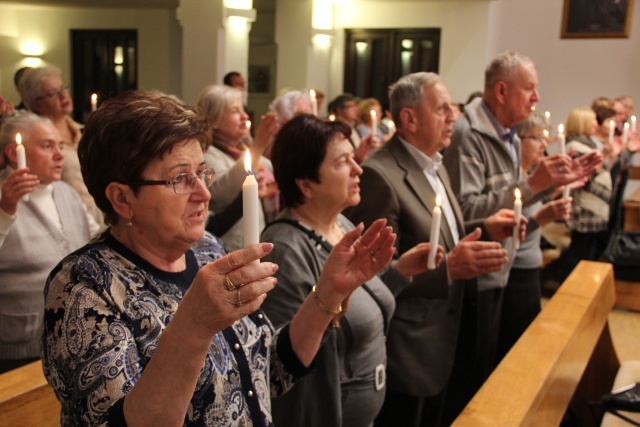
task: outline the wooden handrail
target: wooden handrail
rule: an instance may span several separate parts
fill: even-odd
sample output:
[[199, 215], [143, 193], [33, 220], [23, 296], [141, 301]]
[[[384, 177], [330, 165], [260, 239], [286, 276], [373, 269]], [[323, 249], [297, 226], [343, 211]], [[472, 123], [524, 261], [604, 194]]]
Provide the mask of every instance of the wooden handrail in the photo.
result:
[[39, 360], [0, 375], [0, 426], [60, 426], [60, 414], [61, 406], [55, 395], [51, 386], [47, 383], [42, 370], [42, 364]]
[[578, 411], [583, 411], [587, 399], [595, 400], [610, 389], [619, 363], [610, 339], [608, 327], [608, 314], [614, 305], [616, 296], [613, 269], [610, 264], [582, 261], [562, 285], [455, 421], [453, 426], [555, 426], [559, 425], [570, 403], [579, 399], [582, 406]]

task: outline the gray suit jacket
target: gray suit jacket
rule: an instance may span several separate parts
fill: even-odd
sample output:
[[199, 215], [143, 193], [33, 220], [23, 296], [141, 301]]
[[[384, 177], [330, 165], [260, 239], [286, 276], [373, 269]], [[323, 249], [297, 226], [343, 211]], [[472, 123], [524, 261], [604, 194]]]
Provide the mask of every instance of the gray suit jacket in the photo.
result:
[[[436, 269], [415, 277], [410, 285], [389, 281], [385, 282], [396, 296], [396, 308], [387, 336], [388, 362], [387, 369], [389, 390], [415, 396], [432, 396], [440, 392], [446, 385], [452, 371], [460, 319], [464, 282], [458, 281], [448, 285], [446, 266], [445, 261]], [[363, 165], [364, 172], [361, 178], [361, 203], [344, 213], [356, 224], [363, 221], [367, 227], [378, 218], [386, 218], [398, 236], [396, 244], [399, 256], [421, 242], [428, 242], [436, 194], [416, 161], [395, 135], [386, 145], [375, 153]], [[449, 178], [445, 169], [441, 167], [438, 171], [454, 211], [460, 237], [465, 235], [463, 216], [450, 185]], [[447, 252], [454, 248], [454, 240], [445, 219], [441, 222], [440, 243]]]

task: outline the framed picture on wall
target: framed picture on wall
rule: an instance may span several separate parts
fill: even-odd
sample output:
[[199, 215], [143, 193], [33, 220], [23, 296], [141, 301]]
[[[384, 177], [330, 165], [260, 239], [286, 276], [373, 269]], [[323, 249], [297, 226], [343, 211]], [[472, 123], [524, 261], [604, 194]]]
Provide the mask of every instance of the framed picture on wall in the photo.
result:
[[564, 0], [564, 5], [561, 34], [561, 38], [629, 38], [633, 4], [633, 0]]

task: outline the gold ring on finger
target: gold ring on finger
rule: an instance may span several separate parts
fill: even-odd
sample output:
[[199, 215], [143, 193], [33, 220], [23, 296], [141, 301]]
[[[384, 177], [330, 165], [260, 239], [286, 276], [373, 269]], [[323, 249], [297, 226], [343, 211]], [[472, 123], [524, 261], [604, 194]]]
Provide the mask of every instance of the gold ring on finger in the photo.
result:
[[228, 274], [225, 274], [225, 278], [227, 285], [229, 291], [233, 291], [233, 290], [237, 289], [237, 288], [230, 279]]
[[236, 302], [236, 306], [239, 307], [243, 305], [244, 303], [244, 302], [241, 298], [240, 294], [240, 290], [241, 289], [237, 288], [237, 297], [238, 301]]

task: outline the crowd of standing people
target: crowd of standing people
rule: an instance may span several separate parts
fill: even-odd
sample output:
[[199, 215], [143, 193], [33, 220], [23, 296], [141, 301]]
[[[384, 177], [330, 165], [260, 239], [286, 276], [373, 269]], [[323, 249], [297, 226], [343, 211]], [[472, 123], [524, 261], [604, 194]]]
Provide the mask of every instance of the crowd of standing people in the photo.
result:
[[[571, 232], [571, 246], [548, 269], [561, 282], [581, 259], [598, 260], [607, 244], [618, 179], [638, 144], [638, 133], [625, 129], [634, 108], [630, 97], [595, 99], [592, 106], [573, 109], [566, 121], [566, 147], [549, 156], [549, 122], [532, 112], [540, 99], [535, 61], [510, 50], [494, 58], [486, 69], [484, 89], [464, 104], [453, 103], [444, 81], [436, 73], [420, 72], [404, 76], [390, 86], [388, 106], [373, 98], [359, 99], [345, 92], [329, 102], [327, 118], [317, 115], [319, 91], [291, 90], [276, 98], [251, 133], [244, 80], [238, 72], [228, 73], [223, 84], [204, 87], [194, 107], [161, 92], [130, 91], [106, 100], [82, 125], [69, 118], [74, 107], [59, 69], [49, 66], [20, 71], [16, 84], [23, 99], [17, 109], [0, 97], [2, 159], [0, 211], [0, 373], [42, 358], [44, 373], [62, 404], [62, 425], [101, 425], [173, 424], [231, 426], [449, 426], [540, 311], [542, 270], [541, 229], [550, 222], [566, 222]], [[258, 182], [260, 243], [243, 244], [243, 183], [250, 172]], [[522, 203], [522, 214], [514, 212], [515, 197]]]

